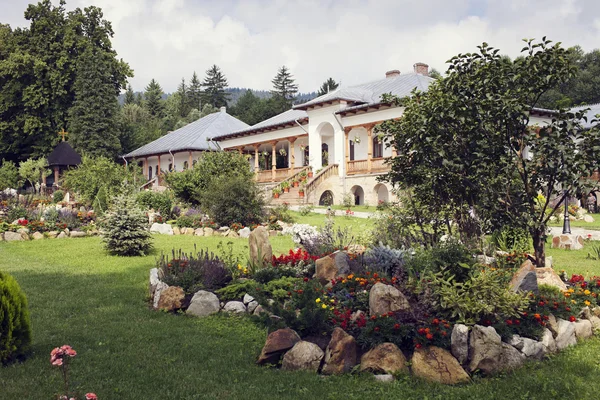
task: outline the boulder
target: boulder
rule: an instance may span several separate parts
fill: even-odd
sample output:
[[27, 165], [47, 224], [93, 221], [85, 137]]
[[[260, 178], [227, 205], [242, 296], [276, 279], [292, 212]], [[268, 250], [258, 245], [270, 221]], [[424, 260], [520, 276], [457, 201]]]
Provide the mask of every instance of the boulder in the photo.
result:
[[301, 340], [297, 333], [289, 328], [277, 330], [269, 334], [257, 362], [260, 365], [268, 363], [271, 364], [277, 364], [285, 352], [294, 347], [294, 345]]
[[153, 307], [154, 309], [158, 309], [158, 307], [161, 295], [164, 290], [168, 289], [169, 286], [165, 283], [161, 281], [159, 281], [159, 282], [156, 286], [154, 293], [153, 302]]
[[20, 233], [7, 231], [8, 232], [4, 232], [4, 240], [7, 241], [23, 241], [24, 239]]
[[32, 239], [35, 240], [39, 240], [44, 239], [44, 235], [40, 232], [34, 232], [32, 235]]
[[547, 352], [547, 347], [541, 342], [528, 338], [517, 335], [513, 335], [509, 343], [510, 345], [514, 347], [518, 350], [525, 356], [532, 359], [538, 360], [542, 360], [545, 356]]
[[58, 236], [59, 232], [57, 231], [51, 231], [47, 232], [47, 234], [48, 238], [56, 238]]
[[558, 236], [554, 236], [552, 240], [552, 248], [555, 248], [571, 250], [579, 250], [583, 249], [584, 245], [584, 240], [583, 236], [574, 234], [563, 234]]
[[192, 315], [201, 317], [210, 315], [218, 312], [220, 308], [220, 303], [218, 297], [213, 293], [204, 290], [200, 290], [194, 294], [187, 310], [186, 309], [186, 313]]
[[315, 261], [315, 278], [321, 282], [321, 284], [326, 284], [330, 282], [338, 276], [338, 270], [335, 262], [335, 258], [332, 254], [319, 259]]
[[172, 228], [173, 234], [174, 235], [181, 235], [181, 229], [177, 226], [176, 226]]
[[541, 341], [541, 342], [546, 348], [548, 353], [553, 353], [557, 352], [557, 347], [552, 333], [549, 329], [545, 328], [544, 329], [543, 335]]
[[209, 227], [205, 227], [204, 230], [204, 236], [213, 236], [214, 231], [213, 229]]
[[553, 257], [551, 256], [546, 256], [545, 259], [545, 264], [544, 266], [548, 268], [552, 268], [554, 264], [553, 263]]
[[157, 307], [158, 309], [167, 311], [171, 311], [182, 308], [182, 303], [185, 297], [184, 291], [181, 287], [173, 286], [169, 286], [169, 287], [161, 291]]
[[600, 306], [597, 306], [591, 309], [591, 313], [592, 315], [600, 318]]
[[283, 370], [293, 371], [302, 370], [317, 371], [319, 368], [324, 355], [324, 353], [319, 346], [313, 343], [305, 341], [299, 341], [293, 346], [291, 350], [287, 351], [283, 357], [282, 366]]
[[438, 347], [433, 346], [415, 350], [411, 359], [411, 369], [414, 375], [423, 379], [444, 384], [456, 384], [469, 381], [470, 379], [468, 374], [462, 367], [456, 358], [453, 357], [448, 351]]
[[326, 349], [322, 373], [327, 375], [338, 374], [342, 374], [350, 371], [356, 365], [357, 355], [357, 348], [355, 338], [346, 333], [343, 329], [336, 327], [333, 332], [331, 339]]
[[241, 238], [249, 238], [251, 232], [250, 228], [246, 227], [245, 227], [240, 230], [239, 231], [238, 233]]
[[396, 345], [392, 343], [383, 343], [370, 350], [361, 357], [360, 366], [360, 371], [369, 371], [374, 373], [395, 374], [399, 372], [403, 372], [408, 373], [407, 361], [404, 355]]
[[575, 333], [577, 340], [581, 340], [589, 338], [593, 336], [593, 332], [592, 323], [588, 320], [579, 320], [574, 323], [575, 327]]
[[592, 326], [592, 330], [595, 331], [600, 331], [600, 318], [597, 317], [593, 315], [591, 316], [590, 316], [589, 320]]
[[497, 333], [493, 327], [485, 327], [478, 325], [474, 325], [471, 330], [470, 337], [469, 357], [470, 361], [469, 366], [469, 371], [481, 370], [485, 372], [496, 370], [497, 363], [503, 351], [501, 338]]
[[262, 226], [258, 226], [249, 236], [249, 242], [250, 262], [254, 265], [265, 265], [271, 262], [272, 256], [272, 248], [269, 240], [269, 236], [266, 228]]
[[495, 365], [493, 364], [489, 365], [493, 368], [483, 371], [486, 373], [491, 374], [496, 372], [513, 370], [522, 366], [526, 359], [525, 355], [524, 355], [518, 350], [512, 346], [503, 342], [501, 344], [502, 350], [500, 356]]
[[240, 314], [245, 314], [247, 311], [246, 307], [243, 302], [237, 301], [230, 301], [225, 304], [223, 311], [228, 312]]
[[259, 305], [257, 301], [251, 301], [251, 302], [247, 304], [247, 312], [253, 314], [256, 309]]
[[554, 338], [556, 338], [558, 334], [558, 324], [556, 319], [554, 315], [549, 313], [548, 318], [549, 316], [546, 326], [550, 331], [552, 333]]
[[252, 296], [248, 294], [244, 294], [242, 301], [244, 305], [245, 304], [246, 305], [255, 300]]
[[575, 329], [575, 324], [573, 323], [559, 318], [557, 321], [557, 327], [558, 333], [555, 339], [557, 348], [559, 351], [564, 349], [570, 346], [573, 346], [577, 344]]
[[74, 238], [79, 237], [85, 237], [87, 236], [86, 232], [80, 231], [73, 231], [70, 233], [70, 237]]
[[544, 267], [540, 268], [534, 268], [537, 276], [537, 281], [538, 285], [544, 284], [557, 287], [561, 290], [567, 290], [566, 284], [562, 280], [558, 274], [551, 268]]
[[150, 270], [149, 277], [149, 294], [151, 299], [153, 299], [156, 288], [160, 281], [158, 274], [158, 268], [153, 268]]
[[394, 381], [395, 379], [393, 375], [389, 374], [384, 374], [382, 375], [373, 375], [375, 380], [382, 383], [390, 383]]
[[252, 312], [253, 315], [257, 316], [266, 311], [261, 305], [257, 305]]
[[458, 361], [461, 365], [465, 364], [468, 358], [468, 353], [469, 349], [468, 344], [469, 329], [466, 325], [460, 324], [456, 324], [453, 328], [451, 336], [451, 350], [452, 354]]
[[204, 229], [202, 228], [198, 228], [194, 231], [194, 235], [197, 236], [204, 236]]
[[60, 232], [56, 238], [58, 239], [62, 239], [67, 238], [69, 237], [67, 233], [64, 231], [62, 232]]
[[588, 223], [592, 223], [594, 222], [594, 218], [590, 215], [589, 214], [585, 214], [583, 217], [583, 221]]
[[231, 230], [227, 228], [227, 230], [223, 231], [220, 230], [218, 231], [220, 236], [227, 237], [228, 237], [228, 236], [231, 231]]
[[150, 230], [151, 233], [155, 233], [168, 235], [172, 235], [174, 234], [172, 226], [170, 224], [162, 223], [156, 223], [156, 222], [151, 225]]
[[510, 289], [515, 292], [532, 292], [536, 294], [539, 292], [538, 288], [537, 275], [535, 271], [535, 267], [530, 260], [526, 260], [521, 266], [518, 271], [514, 274], [510, 283]]
[[239, 238], [239, 234], [235, 231], [234, 230], [230, 230], [228, 234], [227, 233], [226, 237], [231, 238]]
[[378, 282], [371, 289], [369, 295], [369, 303], [370, 315], [381, 315], [397, 311], [410, 309], [410, 306], [405, 296], [396, 288], [392, 286]]

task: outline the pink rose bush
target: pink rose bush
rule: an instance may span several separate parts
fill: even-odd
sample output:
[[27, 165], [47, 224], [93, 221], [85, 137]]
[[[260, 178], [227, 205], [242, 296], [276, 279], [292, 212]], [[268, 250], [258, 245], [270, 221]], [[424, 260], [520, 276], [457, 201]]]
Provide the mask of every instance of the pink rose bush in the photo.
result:
[[[77, 400], [76, 395], [70, 395], [69, 382], [68, 376], [70, 359], [76, 356], [77, 352], [69, 345], [63, 345], [63, 346], [55, 348], [50, 352], [50, 361], [51, 365], [60, 367], [63, 377], [65, 394], [57, 396], [59, 400]], [[85, 394], [85, 400], [97, 400], [98, 398], [96, 394], [91, 392]]]

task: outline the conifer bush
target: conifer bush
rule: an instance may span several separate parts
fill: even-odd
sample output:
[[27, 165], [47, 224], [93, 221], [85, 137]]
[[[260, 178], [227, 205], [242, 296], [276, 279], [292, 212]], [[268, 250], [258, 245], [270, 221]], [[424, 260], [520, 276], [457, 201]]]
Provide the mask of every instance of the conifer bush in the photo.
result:
[[123, 256], [141, 256], [147, 254], [152, 248], [152, 240], [151, 235], [146, 228], [147, 218], [145, 214], [139, 207], [133, 197], [125, 195], [120, 195], [115, 198], [111, 209], [107, 214], [104, 224], [104, 229], [103, 240], [105, 244], [105, 248], [112, 254]]
[[15, 279], [7, 273], [0, 271], [0, 363], [3, 364], [13, 361], [25, 355], [29, 348], [31, 341], [31, 331], [29, 311], [26, 297]]

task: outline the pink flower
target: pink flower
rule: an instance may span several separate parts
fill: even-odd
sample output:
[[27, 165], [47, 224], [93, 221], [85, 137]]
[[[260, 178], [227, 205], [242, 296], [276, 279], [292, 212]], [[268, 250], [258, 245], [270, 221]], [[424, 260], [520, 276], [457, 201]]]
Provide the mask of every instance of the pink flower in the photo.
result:
[[85, 395], [85, 399], [88, 400], [97, 400], [98, 398], [96, 394], [94, 393], [88, 393]]

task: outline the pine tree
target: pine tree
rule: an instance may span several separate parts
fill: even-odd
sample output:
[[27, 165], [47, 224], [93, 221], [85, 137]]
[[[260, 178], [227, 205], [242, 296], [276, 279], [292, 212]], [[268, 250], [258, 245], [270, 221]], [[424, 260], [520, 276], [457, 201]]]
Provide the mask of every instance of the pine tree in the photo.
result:
[[239, 98], [234, 107], [231, 108], [231, 114], [237, 116], [235, 117], [250, 125], [253, 125], [263, 120], [262, 100], [253, 94], [251, 90], [247, 89], [246, 93]]
[[317, 96], [321, 96], [335, 90], [339, 87], [339, 83], [334, 80], [334, 79], [330, 77], [323, 83], [318, 91]]
[[144, 105], [147, 110], [152, 117], [162, 118], [164, 114], [164, 100], [162, 99], [163, 91], [159, 83], [153, 78], [145, 89], [144, 98]]
[[124, 104], [135, 104], [136, 100], [136, 98], [131, 86], [129, 84], [127, 90], [125, 94]]
[[136, 95], [135, 102], [135, 104], [139, 106], [143, 106], [144, 101], [143, 98], [142, 94], [138, 92]]
[[177, 108], [178, 116], [185, 118], [189, 114], [190, 110], [188, 94], [189, 89], [185, 82], [183, 77], [179, 86], [176, 93], [177, 97]]
[[189, 107], [193, 109], [201, 110], [201, 98], [202, 86], [195, 71], [194, 72], [188, 86], [188, 90], [187, 94]]
[[117, 97], [119, 92], [111, 80], [110, 55], [89, 47], [80, 58], [77, 70], [77, 77], [75, 81], [75, 101], [69, 113], [70, 117], [69, 129], [73, 146], [78, 152], [92, 156], [105, 156], [114, 159], [120, 152], [119, 130], [117, 124], [119, 106]]
[[225, 90], [228, 85], [227, 79], [225, 77], [218, 66], [214, 65], [206, 71], [206, 76], [202, 84], [203, 90], [201, 95], [202, 105], [209, 104], [217, 108], [227, 105], [227, 101], [229, 96]]
[[272, 81], [273, 85], [273, 89], [271, 92], [272, 96], [273, 110], [280, 113], [290, 109], [293, 103], [295, 96], [298, 91], [298, 86], [296, 85], [293, 77], [286, 66], [282, 66], [275, 77]]

